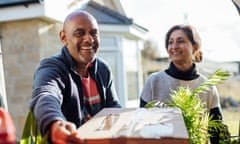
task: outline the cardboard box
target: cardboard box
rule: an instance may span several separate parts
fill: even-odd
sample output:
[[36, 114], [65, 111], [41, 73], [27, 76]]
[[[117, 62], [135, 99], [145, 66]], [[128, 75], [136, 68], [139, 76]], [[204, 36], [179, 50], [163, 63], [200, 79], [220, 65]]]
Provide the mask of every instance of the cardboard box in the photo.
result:
[[78, 129], [79, 133], [85, 140], [85, 144], [188, 144], [188, 135], [182, 115], [180, 109], [174, 108], [153, 108], [149, 109], [141, 108], [105, 108]]

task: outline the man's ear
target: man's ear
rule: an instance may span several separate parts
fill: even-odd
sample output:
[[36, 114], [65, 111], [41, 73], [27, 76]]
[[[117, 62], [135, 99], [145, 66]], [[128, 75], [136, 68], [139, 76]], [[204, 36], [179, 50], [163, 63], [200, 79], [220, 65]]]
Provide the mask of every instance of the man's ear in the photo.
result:
[[60, 40], [61, 40], [64, 45], [67, 45], [67, 40], [66, 35], [64, 30], [61, 30], [59, 33]]

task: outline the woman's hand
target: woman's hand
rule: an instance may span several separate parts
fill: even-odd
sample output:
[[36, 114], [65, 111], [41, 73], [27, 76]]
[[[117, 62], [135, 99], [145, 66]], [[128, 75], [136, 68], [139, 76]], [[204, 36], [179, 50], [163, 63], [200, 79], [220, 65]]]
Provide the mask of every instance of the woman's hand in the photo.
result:
[[65, 121], [56, 121], [52, 123], [50, 129], [50, 136], [52, 143], [57, 144], [83, 144], [84, 142], [82, 138], [79, 135], [77, 131], [76, 127], [73, 123]]

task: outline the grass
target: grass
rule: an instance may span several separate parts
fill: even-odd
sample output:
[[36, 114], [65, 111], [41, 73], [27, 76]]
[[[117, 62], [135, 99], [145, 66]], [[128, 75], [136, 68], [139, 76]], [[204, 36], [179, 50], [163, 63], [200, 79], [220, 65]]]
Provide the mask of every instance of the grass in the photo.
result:
[[[240, 81], [238, 80], [234, 77], [231, 78], [225, 81], [221, 84], [217, 85], [218, 90], [219, 92], [220, 98], [228, 97], [232, 97], [233, 99], [239, 103], [239, 107], [240, 105], [240, 97], [239, 95]], [[237, 136], [239, 131], [240, 112], [240, 107], [236, 108], [234, 108], [234, 109], [230, 107], [231, 108], [223, 109], [223, 116], [225, 124], [229, 127], [229, 130], [232, 136]]]
[[234, 110], [230, 109], [223, 109], [223, 112], [224, 122], [229, 128], [229, 130], [231, 134], [231, 136], [237, 136], [238, 134], [239, 129], [240, 113], [240, 108]]

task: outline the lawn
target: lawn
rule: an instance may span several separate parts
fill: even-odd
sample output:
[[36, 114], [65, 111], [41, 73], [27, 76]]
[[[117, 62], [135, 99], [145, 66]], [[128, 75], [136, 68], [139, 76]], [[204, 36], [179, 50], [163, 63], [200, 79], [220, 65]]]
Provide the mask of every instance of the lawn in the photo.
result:
[[229, 128], [230, 134], [231, 132], [231, 136], [237, 136], [239, 133], [240, 116], [240, 108], [233, 109], [229, 108], [231, 109], [223, 109], [223, 112], [224, 122]]
[[234, 108], [230, 106], [227, 108], [223, 108], [223, 114], [225, 125], [226, 123], [229, 128], [229, 130], [232, 136], [237, 136], [239, 133], [240, 125], [239, 127], [240, 121], [240, 95], [239, 97], [240, 91], [240, 81], [237, 79], [233, 77], [231, 78], [230, 78], [226, 81], [221, 84], [217, 85], [218, 90], [220, 95], [220, 99], [227, 98], [225, 97], [230, 97], [235, 101], [239, 103], [239, 106]]

